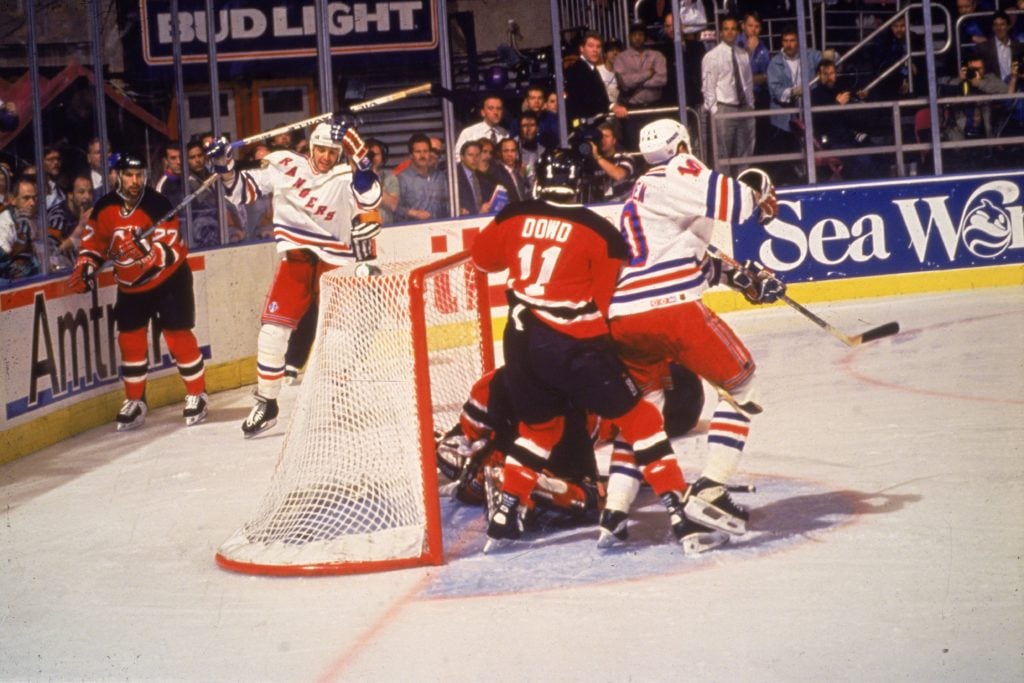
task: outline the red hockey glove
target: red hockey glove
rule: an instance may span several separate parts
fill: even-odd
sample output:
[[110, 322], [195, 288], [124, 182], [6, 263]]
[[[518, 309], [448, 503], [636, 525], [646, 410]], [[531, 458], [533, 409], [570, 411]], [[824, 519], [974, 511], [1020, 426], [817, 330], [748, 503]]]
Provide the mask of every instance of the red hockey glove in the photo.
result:
[[68, 281], [68, 286], [71, 291], [77, 293], [84, 293], [93, 289], [95, 285], [95, 279], [96, 265], [93, 259], [85, 255], [81, 255], [77, 260], [71, 275]]
[[352, 119], [346, 118], [336, 119], [331, 126], [331, 137], [335, 142], [340, 143], [348, 159], [353, 163], [357, 170], [364, 171], [370, 170], [372, 163], [368, 155], [368, 150], [365, 143], [354, 127]]

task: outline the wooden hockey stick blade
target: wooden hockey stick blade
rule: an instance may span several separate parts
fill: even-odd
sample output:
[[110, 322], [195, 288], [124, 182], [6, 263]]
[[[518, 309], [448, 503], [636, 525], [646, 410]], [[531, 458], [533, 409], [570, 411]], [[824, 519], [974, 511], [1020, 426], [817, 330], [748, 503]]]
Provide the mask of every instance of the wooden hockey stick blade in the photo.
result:
[[727, 491], [734, 493], [755, 493], [757, 490], [756, 485], [752, 484], [734, 484], [732, 485], [727, 485], [726, 487]]
[[898, 322], [891, 322], [857, 335], [852, 336], [845, 333], [818, 316], [801, 304], [792, 299], [787, 295], [783, 294], [778, 298], [827, 331], [848, 346], [852, 347], [898, 333], [900, 328]]

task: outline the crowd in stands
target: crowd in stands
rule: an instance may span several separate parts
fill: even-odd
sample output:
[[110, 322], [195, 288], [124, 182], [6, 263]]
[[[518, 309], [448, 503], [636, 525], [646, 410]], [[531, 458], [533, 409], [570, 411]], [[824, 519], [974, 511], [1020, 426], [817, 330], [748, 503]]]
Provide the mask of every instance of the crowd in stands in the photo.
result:
[[[455, 213], [448, 185], [451, 166], [459, 215], [494, 214], [508, 203], [532, 196], [537, 162], [545, 151], [559, 145], [558, 107], [564, 106], [570, 130], [570, 146], [587, 158], [590, 181], [583, 199], [588, 202], [623, 200], [643, 168], [636, 150], [638, 129], [658, 115], [645, 110], [676, 103], [671, 2], [659, 0], [642, 4], [645, 14], [629, 27], [627, 45], [587, 30], [563, 62], [565, 100], [561, 104], [551, 82], [531, 84], [524, 92], [500, 91], [482, 95], [470, 120], [457, 132], [455, 148], [446, 154], [443, 138], [420, 133], [409, 135], [402, 159], [389, 159], [388, 145], [374, 138], [366, 140], [385, 194], [380, 212], [385, 225], [450, 217]], [[724, 2], [725, 16], [700, 0], [681, 0], [681, 23], [688, 104], [709, 120], [710, 146], [703, 155], [721, 171], [736, 174], [751, 155], [802, 151], [806, 127], [799, 116], [788, 111], [801, 103], [801, 50], [816, 79], [810, 89], [815, 147], [824, 151], [893, 144], [892, 118], [886, 110], [859, 110], [856, 116], [816, 108], [920, 97], [928, 91], [920, 35], [900, 17], [846, 62], [833, 50], [817, 51], [791, 23], [765, 33], [766, 23], [791, 14], [786, 2]], [[0, 164], [0, 284], [39, 273], [45, 255], [51, 271], [66, 269], [74, 260], [78, 236], [102, 188], [100, 140], [93, 140], [84, 154], [88, 167], [67, 167], [60, 147], [47, 147], [42, 155], [49, 248], [43, 252], [37, 229], [36, 167]], [[938, 55], [939, 96], [1016, 93], [1024, 60], [1024, 1], [957, 0], [949, 3], [952, 16], [961, 17], [956, 54]], [[257, 202], [243, 214], [227, 205], [222, 226], [216, 193], [205, 193], [189, 206], [188, 237], [193, 248], [269, 238], [273, 226], [269, 204]], [[941, 106], [942, 140], [956, 140], [1024, 134], [1024, 99]], [[180, 141], [170, 140], [161, 150], [149, 183], [176, 203], [210, 177], [204, 147], [211, 134], [187, 141], [184, 161]], [[892, 155], [844, 154], [830, 171], [834, 180], [890, 175]], [[245, 149], [239, 163], [256, 164], [273, 149], [307, 150], [303, 135], [286, 134]], [[10, 103], [0, 103], [0, 129], [16, 125], [18, 113]], [[800, 164], [790, 164], [794, 175], [777, 174], [777, 183], [801, 181]], [[924, 131], [917, 125], [903, 137], [921, 140]], [[772, 116], [742, 116], [751, 111], [778, 111]], [[873, 18], [879, 27], [889, 14]], [[1019, 154], [1019, 144], [1005, 153]]]

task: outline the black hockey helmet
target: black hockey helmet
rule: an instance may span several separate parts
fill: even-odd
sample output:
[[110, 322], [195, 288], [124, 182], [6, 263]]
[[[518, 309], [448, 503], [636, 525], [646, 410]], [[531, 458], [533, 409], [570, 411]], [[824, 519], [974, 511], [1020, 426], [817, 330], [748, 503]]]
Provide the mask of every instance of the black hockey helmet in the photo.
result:
[[567, 148], [557, 148], [544, 153], [539, 160], [536, 167], [536, 174], [537, 184], [536, 193], [538, 197], [546, 199], [574, 202], [578, 201], [583, 175], [585, 159], [575, 151]]
[[130, 153], [119, 153], [111, 154], [109, 161], [109, 166], [116, 171], [137, 170], [146, 170], [145, 162], [137, 155]]

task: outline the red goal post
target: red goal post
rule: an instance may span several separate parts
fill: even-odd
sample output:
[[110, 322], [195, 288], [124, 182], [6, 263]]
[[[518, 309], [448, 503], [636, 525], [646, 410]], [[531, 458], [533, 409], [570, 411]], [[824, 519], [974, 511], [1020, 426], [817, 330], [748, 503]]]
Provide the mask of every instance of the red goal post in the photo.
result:
[[317, 336], [270, 485], [257, 512], [220, 546], [215, 559], [221, 567], [239, 572], [269, 575], [309, 575], [369, 572], [444, 562], [435, 454], [435, 434], [453, 426], [475, 380], [495, 366], [487, 275], [474, 269], [466, 251], [436, 261], [383, 264], [381, 276], [356, 278], [337, 268], [322, 277]]

